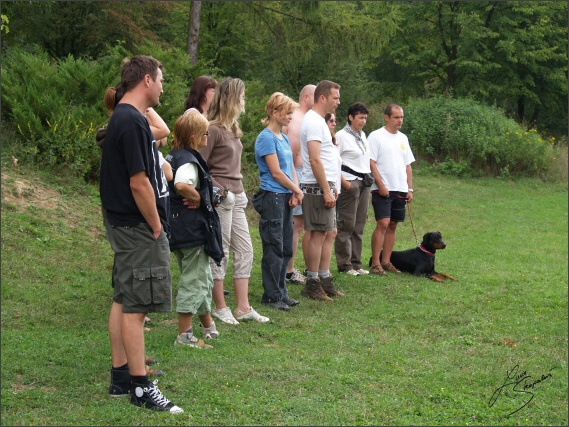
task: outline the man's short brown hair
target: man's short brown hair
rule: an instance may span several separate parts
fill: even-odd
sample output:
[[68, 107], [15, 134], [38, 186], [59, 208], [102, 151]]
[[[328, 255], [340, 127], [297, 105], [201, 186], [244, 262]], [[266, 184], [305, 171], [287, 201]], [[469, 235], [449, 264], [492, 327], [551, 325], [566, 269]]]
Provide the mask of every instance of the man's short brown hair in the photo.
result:
[[144, 55], [138, 55], [124, 61], [121, 70], [121, 81], [120, 83], [125, 93], [131, 90], [141, 82], [146, 74], [150, 75], [150, 76], [154, 82], [156, 80], [158, 73], [158, 69], [163, 71], [164, 69], [163, 65], [153, 57]]
[[332, 89], [340, 89], [341, 87], [340, 85], [334, 82], [327, 80], [321, 80], [317, 85], [314, 92], [314, 102], [317, 103], [321, 95], [327, 98], [330, 94]]

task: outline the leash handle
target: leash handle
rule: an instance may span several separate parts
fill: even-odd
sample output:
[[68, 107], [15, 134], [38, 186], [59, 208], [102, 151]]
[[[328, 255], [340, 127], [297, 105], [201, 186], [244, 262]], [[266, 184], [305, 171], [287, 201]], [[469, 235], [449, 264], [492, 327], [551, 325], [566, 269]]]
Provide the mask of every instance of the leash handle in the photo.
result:
[[418, 240], [416, 234], [414, 226], [412, 219], [412, 216], [410, 207], [410, 203], [406, 202], [410, 219], [411, 224], [412, 226], [412, 230], [417, 243], [419, 246], [421, 242]]

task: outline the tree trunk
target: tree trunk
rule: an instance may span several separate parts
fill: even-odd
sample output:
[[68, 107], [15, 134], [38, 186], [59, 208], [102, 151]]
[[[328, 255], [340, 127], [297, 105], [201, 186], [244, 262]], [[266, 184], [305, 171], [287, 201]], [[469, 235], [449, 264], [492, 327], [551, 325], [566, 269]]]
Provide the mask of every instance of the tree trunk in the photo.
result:
[[199, 35], [200, 21], [201, 5], [201, 1], [191, 1], [189, 24], [188, 36], [187, 41], [187, 47], [186, 51], [190, 58], [189, 62], [192, 66], [196, 64], [198, 60], [198, 49]]

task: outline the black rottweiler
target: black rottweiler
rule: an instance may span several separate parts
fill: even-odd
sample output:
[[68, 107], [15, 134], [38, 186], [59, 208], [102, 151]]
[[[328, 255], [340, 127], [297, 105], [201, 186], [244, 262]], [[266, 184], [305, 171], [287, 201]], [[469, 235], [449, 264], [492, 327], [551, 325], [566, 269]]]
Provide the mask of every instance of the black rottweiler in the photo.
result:
[[421, 275], [426, 276], [430, 279], [437, 282], [443, 282], [444, 278], [456, 281], [458, 280], [446, 274], [435, 272], [435, 258], [436, 250], [446, 248], [446, 244], [444, 243], [440, 232], [429, 232], [424, 235], [422, 243], [417, 248], [403, 251], [393, 251], [391, 257], [391, 263], [400, 271], [409, 273], [420, 276]]

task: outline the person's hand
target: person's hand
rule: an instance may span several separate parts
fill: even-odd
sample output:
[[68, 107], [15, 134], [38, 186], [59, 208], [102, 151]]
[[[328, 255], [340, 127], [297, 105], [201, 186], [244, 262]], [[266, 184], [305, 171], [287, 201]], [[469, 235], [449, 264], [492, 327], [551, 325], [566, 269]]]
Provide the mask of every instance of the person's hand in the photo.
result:
[[383, 197], [389, 197], [389, 191], [385, 185], [383, 185], [377, 190], [379, 191], [379, 195]]
[[296, 191], [293, 193], [298, 202], [297, 205], [301, 204], [304, 197], [304, 194], [299, 188], [298, 191]]
[[187, 199], [183, 199], [183, 204], [189, 209], [197, 209], [199, 206], [200, 205], [196, 203]]
[[411, 203], [413, 199], [413, 192], [409, 191], [407, 194], [407, 203]]
[[325, 207], [330, 208], [334, 208], [336, 203], [336, 198], [331, 190], [327, 190], [329, 191], [325, 191], [324, 196], [324, 201]]

